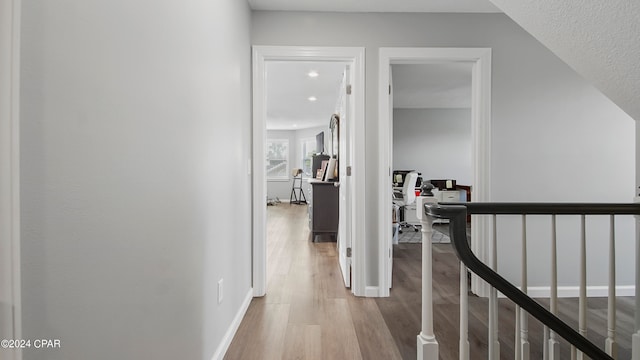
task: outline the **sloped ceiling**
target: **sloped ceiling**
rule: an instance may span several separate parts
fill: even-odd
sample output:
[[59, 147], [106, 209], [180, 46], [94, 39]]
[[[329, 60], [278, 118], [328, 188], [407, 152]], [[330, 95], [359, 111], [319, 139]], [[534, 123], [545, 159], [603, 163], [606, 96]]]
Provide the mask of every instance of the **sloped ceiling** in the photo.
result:
[[607, 96], [635, 120], [640, 120], [640, 2], [636, 0], [517, 0], [490, 0], [500, 9]]

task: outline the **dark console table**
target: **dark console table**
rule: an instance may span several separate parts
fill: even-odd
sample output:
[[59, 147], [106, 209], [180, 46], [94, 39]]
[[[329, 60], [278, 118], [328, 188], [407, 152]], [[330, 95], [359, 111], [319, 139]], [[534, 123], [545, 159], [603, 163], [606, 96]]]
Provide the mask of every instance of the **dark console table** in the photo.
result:
[[338, 187], [334, 186], [334, 182], [319, 181], [314, 179], [309, 179], [310, 189], [310, 198], [308, 201], [309, 225], [313, 242], [315, 239], [316, 235], [325, 234], [333, 235], [335, 240], [338, 230], [339, 208], [339, 191]]

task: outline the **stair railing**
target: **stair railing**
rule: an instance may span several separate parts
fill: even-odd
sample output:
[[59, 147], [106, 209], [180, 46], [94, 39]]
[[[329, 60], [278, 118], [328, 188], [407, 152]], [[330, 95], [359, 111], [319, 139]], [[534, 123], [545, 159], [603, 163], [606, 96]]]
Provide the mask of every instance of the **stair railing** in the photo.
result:
[[[460, 332], [459, 349], [460, 359], [469, 359], [468, 324], [467, 269], [479, 276], [492, 287], [489, 297], [489, 331], [488, 348], [489, 359], [499, 359], [497, 291], [501, 293], [516, 304], [516, 331], [515, 358], [520, 359], [529, 359], [529, 347], [527, 323], [527, 313], [540, 321], [545, 327], [544, 353], [545, 359], [560, 359], [558, 336], [564, 338], [572, 347], [572, 358], [582, 359], [584, 355], [592, 359], [616, 359], [615, 254], [615, 215], [640, 215], [640, 204], [524, 203], [437, 203], [430, 197], [420, 197], [418, 203], [425, 213], [417, 212], [422, 223], [423, 257], [423, 289], [422, 330], [418, 338], [418, 359], [438, 359], [438, 345], [433, 329], [432, 289], [431, 226], [433, 218], [448, 219], [451, 242], [461, 262], [460, 277]], [[610, 219], [607, 336], [604, 350], [586, 338], [586, 250], [585, 215], [608, 215]], [[581, 222], [580, 237], [580, 264], [579, 331], [575, 330], [558, 317], [557, 288], [556, 215], [580, 215]], [[528, 215], [551, 215], [551, 260], [550, 305], [548, 310], [527, 295], [526, 219]], [[496, 221], [497, 215], [520, 215], [522, 219], [522, 281], [520, 289], [497, 273], [497, 240]], [[467, 214], [478, 215], [491, 215], [493, 220], [493, 235], [491, 240], [489, 266], [480, 260], [473, 252], [467, 238]], [[640, 360], [640, 306], [639, 293], [640, 269], [637, 262], [640, 255], [640, 243], [636, 237], [635, 331], [632, 341], [633, 360]]]

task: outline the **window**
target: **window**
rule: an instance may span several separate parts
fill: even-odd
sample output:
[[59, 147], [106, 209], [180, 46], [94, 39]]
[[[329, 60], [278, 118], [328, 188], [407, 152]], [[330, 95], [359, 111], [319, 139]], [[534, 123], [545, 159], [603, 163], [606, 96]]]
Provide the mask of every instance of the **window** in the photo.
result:
[[267, 139], [266, 169], [267, 179], [270, 180], [289, 180], [289, 139]]
[[312, 157], [316, 152], [316, 141], [315, 137], [310, 137], [301, 139], [302, 159], [301, 164], [302, 162], [302, 167], [304, 174], [308, 176], [312, 176], [311, 172], [312, 170]]

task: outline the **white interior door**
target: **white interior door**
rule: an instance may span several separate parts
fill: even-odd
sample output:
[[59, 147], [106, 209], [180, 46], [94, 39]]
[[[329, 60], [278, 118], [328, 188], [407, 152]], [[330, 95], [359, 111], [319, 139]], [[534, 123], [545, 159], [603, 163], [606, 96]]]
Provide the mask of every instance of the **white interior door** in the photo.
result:
[[345, 71], [341, 88], [341, 93], [338, 108], [338, 112], [340, 116], [338, 129], [339, 133], [339, 138], [338, 142], [339, 146], [338, 160], [339, 176], [339, 216], [338, 237], [337, 242], [339, 257], [339, 262], [343, 277], [346, 288], [351, 286], [351, 258], [354, 216], [353, 212], [354, 208], [352, 201], [353, 177], [349, 176], [348, 172], [348, 168], [353, 162], [353, 155], [354, 153], [350, 139], [353, 133], [354, 123], [352, 113], [354, 108], [350, 94], [351, 72], [350, 65], [346, 65]]

